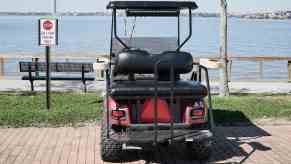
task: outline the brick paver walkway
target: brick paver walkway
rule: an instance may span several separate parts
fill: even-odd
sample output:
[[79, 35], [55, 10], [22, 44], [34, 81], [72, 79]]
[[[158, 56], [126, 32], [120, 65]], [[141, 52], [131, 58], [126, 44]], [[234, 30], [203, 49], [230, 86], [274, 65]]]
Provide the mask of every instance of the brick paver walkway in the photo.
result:
[[[86, 126], [88, 127], [72, 128], [21, 128], [17, 129], [11, 128], [4, 128], [0, 129], [0, 163], [7, 164], [68, 164], [100, 164], [105, 163], [100, 159], [99, 134], [100, 130], [99, 126]], [[207, 162], [211, 163], [257, 163], [261, 164], [274, 163], [278, 163], [291, 164], [291, 126], [274, 126], [254, 127], [221, 127], [217, 128], [216, 133], [217, 137], [214, 143], [213, 154], [212, 158]], [[174, 146], [169, 150], [160, 149], [156, 155], [161, 163], [174, 164], [198, 163], [200, 162], [188, 160], [184, 152], [182, 147]], [[132, 164], [143, 164], [146, 162], [140, 159], [140, 161], [129, 163]]]

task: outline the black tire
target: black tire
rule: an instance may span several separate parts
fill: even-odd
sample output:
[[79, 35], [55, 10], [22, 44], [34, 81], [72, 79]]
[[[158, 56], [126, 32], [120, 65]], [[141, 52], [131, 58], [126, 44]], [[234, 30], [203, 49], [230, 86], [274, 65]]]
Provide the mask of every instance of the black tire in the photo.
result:
[[[102, 122], [101, 129], [101, 157], [103, 161], [108, 162], [118, 163], [123, 162], [128, 162], [132, 161], [137, 160], [137, 152], [133, 151], [130, 151], [122, 150], [122, 144], [115, 141], [109, 138], [107, 138], [106, 129], [106, 124], [105, 126]], [[112, 134], [112, 129], [111, 132]]]
[[212, 141], [209, 139], [204, 139], [206, 140], [199, 141], [195, 141], [191, 143], [188, 143], [187, 146], [189, 152], [189, 156], [192, 158], [190, 159], [205, 160], [209, 159], [212, 153]]

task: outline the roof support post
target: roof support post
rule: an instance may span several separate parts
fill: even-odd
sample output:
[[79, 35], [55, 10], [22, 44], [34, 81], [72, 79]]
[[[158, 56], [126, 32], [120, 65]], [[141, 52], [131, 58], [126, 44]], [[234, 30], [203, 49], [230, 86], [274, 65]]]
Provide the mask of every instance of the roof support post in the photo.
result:
[[221, 21], [220, 24], [220, 61], [221, 65], [220, 72], [220, 82], [219, 95], [222, 96], [229, 96], [229, 90], [228, 81], [229, 83], [228, 76], [228, 63], [227, 44], [227, 0], [220, 0], [221, 13], [220, 16]]
[[113, 9], [113, 24], [114, 22], [113, 27], [114, 35], [115, 37], [124, 48], [129, 49], [129, 48], [119, 37], [117, 33], [117, 23], [116, 16], [117, 18], [117, 13], [116, 9]]
[[180, 51], [180, 50], [188, 41], [191, 37], [192, 35], [192, 12], [191, 8], [187, 9], [189, 10], [189, 33], [186, 39], [180, 44], [176, 50], [176, 51]]

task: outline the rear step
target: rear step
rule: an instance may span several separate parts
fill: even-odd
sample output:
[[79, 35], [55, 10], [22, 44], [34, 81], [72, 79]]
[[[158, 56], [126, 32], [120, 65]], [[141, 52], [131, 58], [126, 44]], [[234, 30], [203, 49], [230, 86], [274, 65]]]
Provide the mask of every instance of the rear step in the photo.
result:
[[[154, 130], [155, 128], [155, 124], [151, 123], [152, 124], [130, 124], [128, 128], [129, 128], [129, 130], [133, 131], [137, 131], [141, 130], [139, 131], [148, 130]], [[182, 129], [192, 129], [192, 126], [188, 124], [180, 123], [176, 123], [173, 125], [173, 129], [177, 129], [175, 130]], [[157, 129], [160, 130], [170, 130], [171, 128], [171, 124], [169, 123], [158, 123]]]
[[[208, 130], [174, 130], [173, 137], [171, 135], [171, 131], [169, 130], [158, 130], [157, 140], [157, 143], [163, 143], [167, 142], [171, 143], [176, 142], [187, 142], [200, 141], [212, 137], [212, 133]], [[154, 133], [156, 132], [152, 131], [130, 131], [127, 133], [116, 133], [111, 135], [112, 139], [123, 144], [127, 144], [123, 146], [123, 149], [139, 149], [139, 144], [147, 144], [151, 143], [155, 145], [157, 144], [153, 143], [153, 142], [155, 138]], [[131, 145], [135, 145], [132, 148]]]

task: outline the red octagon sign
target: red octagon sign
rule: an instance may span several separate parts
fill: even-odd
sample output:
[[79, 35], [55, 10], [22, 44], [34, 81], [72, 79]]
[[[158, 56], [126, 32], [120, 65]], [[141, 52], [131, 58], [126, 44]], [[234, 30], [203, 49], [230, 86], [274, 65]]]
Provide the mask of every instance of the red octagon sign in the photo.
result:
[[48, 20], [43, 23], [43, 28], [46, 30], [51, 30], [53, 27], [54, 26], [52, 22]]

